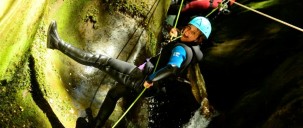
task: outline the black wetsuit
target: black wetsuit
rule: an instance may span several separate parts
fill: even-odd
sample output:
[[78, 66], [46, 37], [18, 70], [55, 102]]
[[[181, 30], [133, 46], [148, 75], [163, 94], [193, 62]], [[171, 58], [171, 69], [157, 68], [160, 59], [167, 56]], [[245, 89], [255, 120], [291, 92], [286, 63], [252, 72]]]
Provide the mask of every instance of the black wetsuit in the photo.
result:
[[[152, 68], [145, 67], [143, 71], [136, 66], [130, 63], [125, 62], [114, 58], [110, 58], [100, 54], [98, 55], [93, 54], [74, 47], [69, 44], [63, 43], [62, 44], [59, 49], [61, 51], [78, 62], [82, 64], [95, 67], [101, 70], [106, 73], [114, 79], [120, 84], [111, 88], [108, 92], [105, 99], [102, 104], [94, 123], [98, 127], [103, 126], [113, 111], [115, 107], [118, 100], [122, 97], [136, 95], [142, 91], [144, 87], [143, 83], [145, 80], [146, 76], [150, 74], [152, 70]], [[156, 70], [161, 69], [165, 69], [160, 72], [159, 71], [151, 81], [156, 82], [155, 79], [161, 83], [161, 81], [167, 81], [176, 80], [177, 77], [183, 77], [186, 75], [185, 72], [181, 72], [189, 65], [181, 65], [181, 68], [177, 68], [171, 65], [167, 65], [171, 52], [172, 48], [174, 48], [176, 44], [170, 43], [163, 48], [159, 62]], [[158, 91], [158, 85], [165, 85], [163, 84], [158, 84], [154, 83], [156, 84], [149, 89], [148, 88], [145, 95], [149, 96]], [[155, 64], [157, 60], [157, 57], [153, 57], [150, 62]]]
[[[110, 89], [101, 107], [97, 116], [91, 125], [93, 127], [100, 127], [104, 125], [106, 121], [113, 111], [115, 107], [117, 100], [122, 97], [129, 95], [136, 94], [142, 91], [144, 87], [143, 85], [148, 75], [150, 75], [152, 70], [153, 70], [152, 66], [146, 66], [143, 71], [136, 66], [130, 63], [125, 62], [114, 58], [111, 58], [101, 54], [93, 54], [75, 47], [65, 42], [59, 38], [56, 28], [57, 27], [56, 22], [52, 22], [49, 27], [48, 34], [47, 43], [47, 47], [52, 49], [56, 49], [60, 51], [74, 60], [84, 65], [96, 67], [102, 71], [107, 74], [119, 83], [118, 85]], [[169, 61], [169, 56], [172, 50], [177, 45], [170, 43], [163, 48], [157, 70], [160, 69], [153, 77], [148, 79], [148, 81], [153, 82], [165, 80], [165, 79], [174, 81], [176, 78], [184, 76], [184, 69], [186, 69], [189, 64], [182, 64], [180, 68], [166, 63]], [[188, 63], [187, 59], [191, 57], [190, 62], [193, 62], [202, 58], [202, 53], [199, 47], [195, 46], [190, 46], [184, 45], [186, 52], [186, 59], [184, 62]], [[147, 89], [146, 95], [152, 95], [154, 90], [158, 86], [153, 86], [149, 89]], [[151, 59], [151, 63], [155, 65], [156, 57]], [[188, 57], [189, 53], [190, 53], [194, 56]]]

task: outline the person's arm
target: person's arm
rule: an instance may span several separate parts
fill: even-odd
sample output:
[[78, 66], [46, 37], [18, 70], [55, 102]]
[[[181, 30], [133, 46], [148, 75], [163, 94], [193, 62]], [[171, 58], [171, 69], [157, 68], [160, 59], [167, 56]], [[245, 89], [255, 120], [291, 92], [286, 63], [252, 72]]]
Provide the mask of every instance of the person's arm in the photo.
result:
[[180, 30], [177, 28], [171, 28], [169, 34], [170, 38], [168, 42], [168, 43], [172, 42], [175, 38], [179, 38], [177, 37], [181, 35], [181, 34]]
[[180, 68], [182, 63], [186, 58], [186, 53], [185, 49], [181, 46], [177, 46], [172, 50], [172, 54], [168, 63], [166, 66], [160, 69], [149, 76], [147, 80], [148, 83], [152, 83], [152, 82], [160, 80], [169, 76], [176, 73], [179, 68]]

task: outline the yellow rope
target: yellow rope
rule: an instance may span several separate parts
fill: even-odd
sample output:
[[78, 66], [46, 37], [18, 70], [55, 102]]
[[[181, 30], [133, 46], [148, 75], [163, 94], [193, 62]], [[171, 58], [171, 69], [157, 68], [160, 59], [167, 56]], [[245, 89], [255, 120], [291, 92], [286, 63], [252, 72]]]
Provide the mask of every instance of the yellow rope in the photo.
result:
[[205, 16], [206, 17], [207, 17], [217, 10], [219, 8], [217, 7], [210, 12], [210, 13]]
[[283, 24], [298, 30], [302, 32], [303, 32], [303, 29], [288, 23], [273, 17], [261, 12], [246, 6], [234, 1], [233, 1], [235, 4], [249, 10], [259, 14], [266, 17], [276, 21]]
[[176, 20], [174, 27], [175, 28], [176, 28], [180, 14], [180, 13], [182, 9], [182, 7], [184, 0], [182, 0], [180, 5], [179, 10], [177, 15]]
[[123, 118], [133, 106], [137, 101], [143, 94], [146, 90], [148, 88], [144, 88], [137, 98], [135, 100], [124, 113], [119, 119], [113, 126], [112, 128], [115, 128], [117, 125]]

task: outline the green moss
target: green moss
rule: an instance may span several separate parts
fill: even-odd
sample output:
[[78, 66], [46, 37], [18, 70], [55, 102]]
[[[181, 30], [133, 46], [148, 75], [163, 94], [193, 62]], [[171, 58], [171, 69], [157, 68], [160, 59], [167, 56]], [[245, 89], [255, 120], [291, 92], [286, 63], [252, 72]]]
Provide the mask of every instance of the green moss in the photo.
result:
[[18, 72], [13, 78], [11, 82], [4, 84], [3, 83], [0, 87], [0, 97], [2, 100], [0, 108], [0, 117], [4, 117], [0, 119], [0, 126], [7, 127], [45, 127], [43, 128], [51, 127], [47, 117], [45, 115], [35, 103], [32, 98], [31, 91], [30, 71], [28, 64], [28, 58], [29, 54], [26, 54], [26, 61], [24, 61], [19, 65], [23, 65], [16, 71]]
[[[22, 5], [22, 8], [16, 8], [12, 7], [12, 9], [17, 9], [8, 14], [7, 18], [1, 19], [0, 26], [2, 28], [0, 41], [2, 50], [0, 52], [0, 63], [1, 61], [0, 70], [0, 80], [3, 81], [7, 81], [7, 82], [11, 81], [15, 73], [16, 69], [18, 69], [24, 55], [28, 50], [30, 46], [37, 29], [39, 25], [40, 18], [43, 14], [43, 10], [46, 4], [45, 2], [41, 2], [37, 3], [33, 2], [29, 2], [26, 4]], [[36, 10], [36, 12], [34, 15], [29, 12]], [[13, 22], [11, 22], [16, 19], [19, 19]], [[15, 13], [17, 12], [24, 12], [22, 13]], [[8, 15], [13, 15], [11, 17]]]
[[155, 56], [157, 54], [158, 44], [157, 38], [156, 38], [154, 33], [152, 32], [148, 32], [149, 34], [149, 42], [147, 43], [145, 48], [146, 48], [147, 53], [151, 54], [149, 55], [151, 56]]
[[[58, 31], [61, 37], [62, 38], [66, 40], [70, 41], [71, 44], [79, 44], [76, 42], [82, 42], [83, 40], [81, 37], [81, 36], [78, 29], [79, 24], [82, 20], [81, 14], [78, 12], [83, 12], [83, 5], [90, 1], [84, 0], [78, 0], [76, 1], [65, 1], [61, 3], [58, 2], [53, 4], [49, 11], [50, 15], [49, 17], [53, 17], [54, 18], [50, 20], [55, 20], [57, 23], [58, 27]], [[60, 4], [61, 5], [56, 5], [56, 4]]]
[[[54, 70], [51, 63], [55, 62], [55, 64], [60, 63], [57, 65], [64, 65], [60, 59], [60, 55], [56, 54], [56, 52], [52, 52], [55, 54], [50, 54], [50, 49], [46, 49], [46, 32], [48, 28], [48, 21], [47, 24], [42, 23], [39, 30], [36, 35], [33, 46], [31, 50], [35, 64], [33, 70], [35, 70], [36, 81], [39, 85], [40, 93], [39, 98], [43, 100], [46, 103], [36, 103], [43, 105], [47, 104], [51, 106], [53, 111], [55, 115], [61, 122], [61, 123], [67, 127], [74, 127], [75, 123], [74, 123], [76, 115], [74, 113], [70, 113], [70, 110], [74, 110], [73, 105], [69, 96], [66, 91], [62, 82], [59, 75], [58, 70]], [[45, 109], [41, 108], [44, 111], [50, 111]], [[55, 61], [51, 60], [56, 57]]]
[[98, 29], [99, 25], [98, 26], [99, 20], [98, 22], [98, 17], [100, 14], [99, 15], [99, 10], [97, 8], [91, 7], [93, 8], [88, 9], [85, 16], [84, 15], [83, 21], [86, 22], [90, 22], [94, 24], [93, 27], [94, 29]]
[[104, 0], [104, 1], [107, 5], [108, 9], [111, 11], [120, 11], [129, 15], [133, 16], [146, 17], [147, 14], [149, 10], [148, 9], [148, 5], [145, 1], [129, 0]]
[[[62, 54], [57, 53], [49, 55], [45, 47], [46, 39], [46, 34], [48, 25], [51, 20], [56, 20], [58, 24], [58, 32], [63, 39], [76, 46], [84, 45], [80, 30], [79, 23], [87, 21], [98, 22], [99, 16], [100, 5], [94, 4], [100, 2], [94, 1], [81, 0], [75, 1], [69, 0], [59, 1], [55, 0], [43, 1], [36, 0], [29, 2], [25, 2], [11, 15], [11, 19], [5, 21], [1, 18], [0, 25], [1, 29], [0, 32], [1, 36], [0, 40], [2, 49], [0, 52], [0, 97], [1, 101], [0, 110], [0, 127], [41, 127], [46, 128], [51, 127], [47, 117], [42, 110], [38, 107], [33, 99], [31, 84], [32, 84], [31, 75], [35, 75], [43, 96], [38, 98], [44, 98], [49, 101], [53, 99], [54, 103], [49, 103], [59, 119], [66, 127], [74, 127], [77, 114], [69, 111], [75, 110], [69, 94], [64, 87], [60, 75], [60, 66], [65, 65], [62, 59]], [[118, 0], [115, 1], [107, 1], [107, 4], [111, 4], [110, 8], [122, 11], [132, 16], [146, 16], [148, 9], [146, 1], [133, 1], [129, 0], [124, 3]], [[30, 53], [34, 57], [35, 65], [34, 69], [36, 74], [30, 74], [30, 70], [28, 65]], [[150, 36], [150, 43], [153, 50], [157, 48], [156, 34], [152, 30]], [[51, 68], [46, 66], [50, 60], [54, 62], [50, 65], [55, 67], [55, 71], [47, 73], [46, 69]], [[90, 9], [83, 8], [92, 4]], [[161, 24], [153, 23], [150, 26]], [[156, 54], [156, 51], [151, 51], [152, 54]], [[30, 47], [31, 51], [29, 52]]]
[[38, 2], [32, 1], [21, 4], [19, 8], [15, 8], [14, 4], [11, 5], [10, 11], [6, 12], [5, 18], [1, 19], [0, 23], [1, 29], [2, 27], [0, 40], [2, 49], [0, 52], [0, 63], [1, 61], [0, 69], [0, 97], [1, 101], [0, 110], [0, 127], [50, 127], [48, 120], [43, 113], [35, 103], [32, 98], [31, 93], [31, 83], [29, 69], [28, 65], [29, 49], [30, 48], [37, 30], [39, 28], [39, 24], [44, 13], [43, 13], [46, 6], [46, 2], [42, 1]]

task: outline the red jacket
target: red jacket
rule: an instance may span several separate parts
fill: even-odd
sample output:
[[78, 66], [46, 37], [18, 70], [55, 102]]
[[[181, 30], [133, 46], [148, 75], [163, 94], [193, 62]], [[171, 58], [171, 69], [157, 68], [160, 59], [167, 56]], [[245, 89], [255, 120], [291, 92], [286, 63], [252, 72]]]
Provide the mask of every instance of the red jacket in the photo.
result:
[[[206, 10], [210, 8], [212, 9], [216, 8], [219, 4], [220, 2], [221, 4], [222, 0], [213, 0], [212, 7], [210, 7], [210, 0], [192, 0], [192, 1], [185, 5], [185, 6], [182, 10], [182, 12], [189, 11], [189, 10], [196, 11]], [[230, 5], [232, 5], [235, 0], [230, 0], [229, 6]]]

